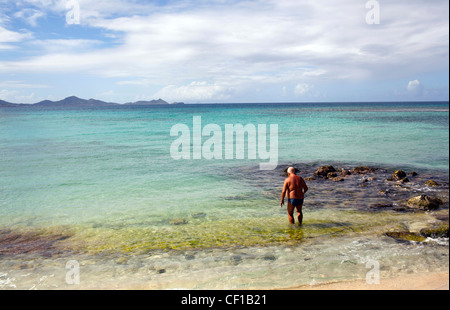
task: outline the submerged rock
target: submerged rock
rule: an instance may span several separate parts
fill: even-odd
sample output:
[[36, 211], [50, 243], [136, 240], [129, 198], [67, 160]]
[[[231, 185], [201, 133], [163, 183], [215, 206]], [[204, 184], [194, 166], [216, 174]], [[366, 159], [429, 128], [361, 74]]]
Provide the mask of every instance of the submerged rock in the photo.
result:
[[427, 210], [431, 210], [438, 209], [440, 205], [444, 204], [443, 203], [440, 199], [435, 197], [431, 197], [427, 195], [420, 195], [422, 196], [417, 196], [412, 198], [408, 200], [408, 204], [407, 202], [408, 207], [413, 208]]
[[175, 219], [172, 219], [170, 222], [171, 225], [175, 225], [176, 226], [180, 225], [184, 225], [188, 223], [189, 222], [185, 219], [179, 218]]
[[418, 242], [422, 242], [426, 240], [426, 238], [421, 235], [417, 233], [407, 232], [386, 232], [385, 235], [394, 239], [401, 242], [407, 242], [411, 241]]
[[437, 182], [433, 180], [429, 180], [425, 182], [425, 186], [430, 187], [436, 187], [441, 185], [437, 183]]
[[375, 171], [375, 169], [369, 167], [363, 166], [361, 167], [357, 167], [353, 168], [350, 172], [353, 174], [361, 174], [374, 173]]
[[314, 174], [314, 175], [326, 178], [327, 177], [329, 173], [335, 173], [336, 171], [334, 167], [330, 165], [326, 165], [328, 166], [322, 166], [317, 169]]
[[407, 175], [404, 171], [400, 170], [396, 170], [393, 174], [392, 172], [392, 179], [395, 180], [399, 181], [407, 177]]
[[449, 225], [448, 223], [436, 227], [430, 228], [425, 228], [420, 231], [420, 234], [425, 237], [436, 238], [448, 238], [449, 236]]
[[343, 177], [334, 177], [333, 176], [332, 181], [337, 182], [341, 182], [345, 181], [345, 178]]

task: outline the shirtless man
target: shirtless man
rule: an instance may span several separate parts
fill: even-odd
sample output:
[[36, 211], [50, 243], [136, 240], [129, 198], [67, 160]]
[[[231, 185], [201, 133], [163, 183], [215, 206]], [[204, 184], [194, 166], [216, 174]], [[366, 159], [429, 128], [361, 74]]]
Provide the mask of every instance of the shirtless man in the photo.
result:
[[294, 213], [294, 209], [297, 210], [299, 225], [302, 225], [303, 219], [303, 214], [302, 210], [304, 199], [304, 194], [309, 190], [305, 182], [301, 177], [296, 175], [296, 168], [291, 167], [287, 170], [288, 174], [288, 177], [285, 181], [282, 193], [281, 202], [281, 207], [283, 207], [286, 194], [288, 198], [288, 206], [287, 208], [289, 220], [291, 224], [295, 224]]

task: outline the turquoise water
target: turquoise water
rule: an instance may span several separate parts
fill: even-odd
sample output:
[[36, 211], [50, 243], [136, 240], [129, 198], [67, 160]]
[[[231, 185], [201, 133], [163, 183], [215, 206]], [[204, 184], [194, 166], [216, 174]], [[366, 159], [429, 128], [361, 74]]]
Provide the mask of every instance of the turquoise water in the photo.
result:
[[[45, 230], [44, 235], [64, 232], [77, 250], [86, 249], [88, 253], [133, 253], [165, 249], [210, 249], [237, 245], [252, 246], [303, 239], [301, 235], [319, 236], [324, 232], [313, 230], [285, 232], [287, 218], [279, 206], [279, 191], [283, 181], [279, 170], [290, 164], [304, 165], [310, 173], [318, 164], [370, 165], [392, 169], [416, 170], [425, 173], [437, 172], [445, 179], [449, 169], [449, 107], [447, 103], [382, 103], [310, 104], [200, 105], [137, 107], [121, 107], [105, 109], [40, 109], [32, 107], [0, 109], [0, 229], [24, 232]], [[260, 175], [257, 168], [263, 159], [249, 160], [173, 160], [169, 149], [176, 138], [170, 136], [171, 128], [180, 123], [193, 129], [193, 116], [202, 116], [202, 125], [215, 124], [224, 129], [226, 124], [278, 125], [278, 169]], [[325, 208], [311, 213], [310, 218], [317, 226], [324, 221], [335, 221], [336, 211]], [[339, 226], [363, 227], [373, 216], [349, 212], [349, 223]], [[390, 221], [383, 217], [377, 223], [384, 225]]]

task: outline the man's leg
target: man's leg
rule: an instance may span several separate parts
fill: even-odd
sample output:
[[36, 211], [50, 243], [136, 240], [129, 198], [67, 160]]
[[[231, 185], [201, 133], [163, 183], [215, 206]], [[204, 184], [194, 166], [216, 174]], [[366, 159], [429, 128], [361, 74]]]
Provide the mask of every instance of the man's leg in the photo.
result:
[[294, 211], [295, 207], [289, 202], [288, 201], [287, 209], [289, 221], [291, 224], [295, 224], [294, 213]]
[[303, 205], [298, 206], [296, 207], [298, 216], [299, 225], [302, 225], [303, 221], [303, 214], [302, 209]]

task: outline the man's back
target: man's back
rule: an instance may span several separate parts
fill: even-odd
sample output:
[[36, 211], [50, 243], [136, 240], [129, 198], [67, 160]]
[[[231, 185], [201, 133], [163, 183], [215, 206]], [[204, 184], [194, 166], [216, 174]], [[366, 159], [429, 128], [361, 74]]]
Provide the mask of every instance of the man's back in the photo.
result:
[[299, 176], [295, 175], [291, 175], [285, 180], [285, 185], [287, 188], [288, 193], [288, 197], [292, 199], [304, 199], [304, 194], [308, 189], [308, 188], [304, 180]]

